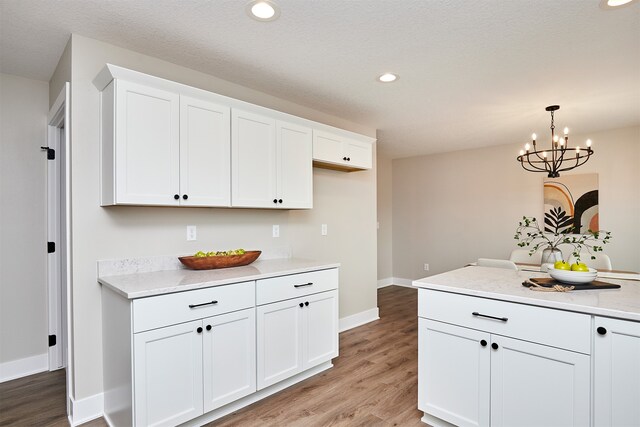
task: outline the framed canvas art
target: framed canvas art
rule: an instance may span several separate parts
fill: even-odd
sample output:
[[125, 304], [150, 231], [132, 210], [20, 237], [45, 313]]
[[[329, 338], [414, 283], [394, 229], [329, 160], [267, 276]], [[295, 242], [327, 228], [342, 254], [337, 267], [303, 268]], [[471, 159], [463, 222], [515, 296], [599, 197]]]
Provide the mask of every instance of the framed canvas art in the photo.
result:
[[598, 174], [592, 172], [591, 174], [569, 175], [556, 178], [544, 178], [544, 217], [545, 231], [560, 233], [570, 232], [574, 234], [583, 234], [589, 230], [599, 231], [599, 219]]

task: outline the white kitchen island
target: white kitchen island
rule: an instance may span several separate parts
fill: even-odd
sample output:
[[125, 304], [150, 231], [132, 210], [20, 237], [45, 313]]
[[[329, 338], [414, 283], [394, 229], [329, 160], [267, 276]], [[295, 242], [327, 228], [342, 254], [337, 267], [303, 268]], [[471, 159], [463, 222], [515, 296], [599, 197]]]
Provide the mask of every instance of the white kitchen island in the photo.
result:
[[[98, 282], [102, 285], [104, 416], [110, 426], [149, 426], [203, 425], [331, 367], [331, 360], [338, 355], [338, 264], [295, 259], [260, 260], [248, 266], [198, 271], [181, 269], [100, 276]], [[131, 264], [140, 269], [144, 262], [125, 260], [114, 264], [126, 271]]]
[[413, 285], [419, 288], [419, 380], [418, 407], [424, 414], [423, 421], [434, 426], [640, 426], [640, 281], [600, 279], [605, 282], [620, 284], [620, 289], [584, 290], [561, 293], [533, 291], [521, 285], [523, 281], [532, 277], [549, 277], [542, 273], [471, 266], [414, 281]]

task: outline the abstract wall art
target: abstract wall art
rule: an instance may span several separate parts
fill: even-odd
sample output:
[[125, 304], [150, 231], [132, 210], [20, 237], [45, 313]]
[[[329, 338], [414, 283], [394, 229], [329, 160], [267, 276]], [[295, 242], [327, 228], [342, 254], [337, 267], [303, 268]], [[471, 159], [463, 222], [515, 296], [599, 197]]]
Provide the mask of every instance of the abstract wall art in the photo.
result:
[[598, 186], [598, 174], [592, 172], [591, 174], [569, 175], [556, 178], [544, 178], [544, 215], [545, 231], [557, 233], [565, 233], [570, 231], [576, 234], [586, 233], [588, 230], [599, 231]]

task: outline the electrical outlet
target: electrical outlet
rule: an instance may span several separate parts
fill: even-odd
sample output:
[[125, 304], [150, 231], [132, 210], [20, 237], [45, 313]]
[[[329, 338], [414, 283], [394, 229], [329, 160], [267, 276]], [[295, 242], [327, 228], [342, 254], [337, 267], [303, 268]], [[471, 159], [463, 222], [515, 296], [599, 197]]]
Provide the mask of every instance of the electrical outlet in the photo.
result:
[[272, 235], [275, 239], [276, 238], [280, 236], [280, 232], [279, 225], [273, 225], [272, 231]]
[[322, 224], [321, 227], [321, 235], [325, 236], [329, 233], [328, 232], [327, 224]]
[[186, 240], [189, 241], [193, 241], [197, 240], [197, 230], [195, 225], [188, 225], [186, 228]]
[[430, 264], [426, 263], [424, 265], [424, 271], [429, 271], [429, 265]]

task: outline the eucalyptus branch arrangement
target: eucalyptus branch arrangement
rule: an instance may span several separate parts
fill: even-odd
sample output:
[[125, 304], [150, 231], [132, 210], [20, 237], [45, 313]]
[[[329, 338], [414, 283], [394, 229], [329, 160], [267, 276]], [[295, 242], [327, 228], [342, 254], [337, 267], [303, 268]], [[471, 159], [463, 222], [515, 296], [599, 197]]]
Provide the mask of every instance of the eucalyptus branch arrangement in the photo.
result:
[[[608, 243], [611, 238], [611, 232], [605, 231], [593, 231], [589, 229], [587, 233], [579, 234], [572, 234], [574, 228], [571, 224], [572, 218], [559, 208], [553, 208], [551, 214], [553, 215], [546, 214], [545, 221], [545, 230], [542, 230], [535, 217], [528, 217], [524, 216], [518, 225], [514, 238], [520, 242], [516, 246], [523, 247], [531, 247], [529, 254], [531, 256], [541, 248], [557, 249], [560, 245], [564, 244], [572, 246], [572, 254], [576, 261], [580, 263], [581, 252], [584, 247], [592, 259], [596, 259], [595, 253], [603, 251], [603, 245]], [[553, 216], [553, 222], [549, 217]]]

